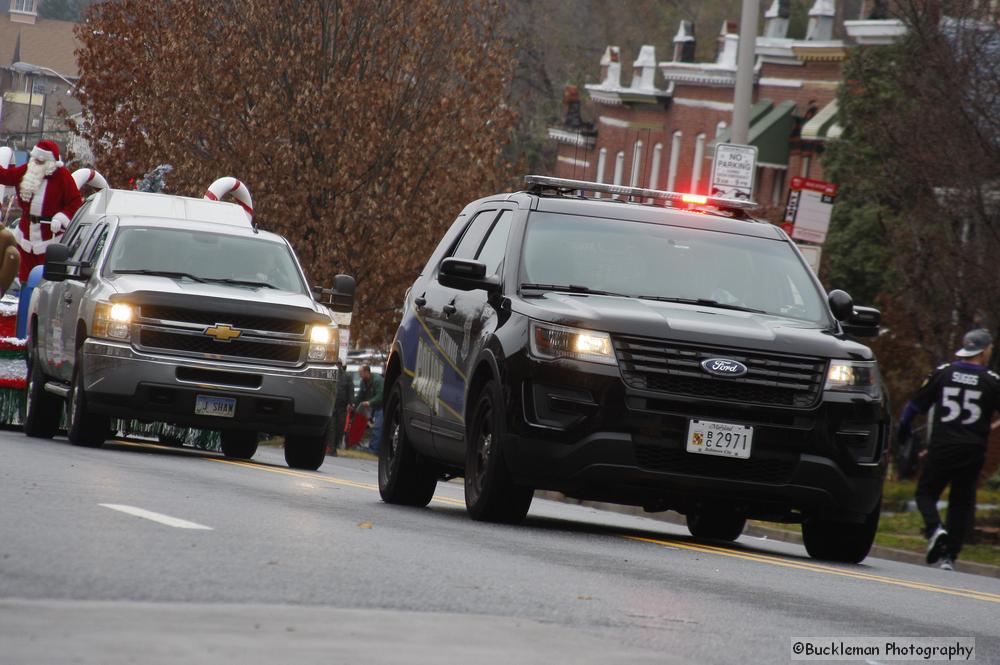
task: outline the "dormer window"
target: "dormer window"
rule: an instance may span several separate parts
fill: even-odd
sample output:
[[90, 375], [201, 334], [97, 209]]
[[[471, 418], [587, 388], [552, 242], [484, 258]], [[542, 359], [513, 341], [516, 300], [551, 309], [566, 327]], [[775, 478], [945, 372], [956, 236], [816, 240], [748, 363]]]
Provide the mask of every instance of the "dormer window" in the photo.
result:
[[38, 0], [11, 0], [11, 11], [15, 12], [33, 14], [37, 14], [36, 5]]

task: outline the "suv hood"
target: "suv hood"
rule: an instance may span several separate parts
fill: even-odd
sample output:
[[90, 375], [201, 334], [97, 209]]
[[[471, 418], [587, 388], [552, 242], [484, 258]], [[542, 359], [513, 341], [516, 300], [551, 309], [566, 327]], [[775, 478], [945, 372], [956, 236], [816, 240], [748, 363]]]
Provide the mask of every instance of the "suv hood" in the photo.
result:
[[315, 302], [311, 297], [304, 294], [266, 288], [243, 287], [224, 284], [201, 283], [190, 280], [148, 275], [120, 275], [107, 278], [107, 282], [119, 294], [123, 295], [138, 291], [153, 291], [159, 293], [225, 299], [258, 303], [299, 307], [318, 312]]
[[818, 324], [784, 317], [693, 305], [608, 296], [576, 295], [549, 292], [538, 297], [515, 299], [513, 309], [528, 317], [548, 322], [606, 332], [672, 340], [699, 345], [727, 347], [828, 358], [847, 358], [869, 360], [875, 358], [870, 349]]

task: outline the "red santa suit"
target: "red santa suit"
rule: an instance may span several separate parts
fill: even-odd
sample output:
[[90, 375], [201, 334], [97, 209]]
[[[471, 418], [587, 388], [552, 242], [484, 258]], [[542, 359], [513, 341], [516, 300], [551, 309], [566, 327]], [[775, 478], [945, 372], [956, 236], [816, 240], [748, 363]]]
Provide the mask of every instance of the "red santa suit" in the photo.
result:
[[40, 141], [31, 152], [31, 160], [45, 163], [52, 172], [45, 175], [34, 194], [26, 201], [22, 189], [22, 182], [30, 164], [0, 169], [0, 184], [16, 187], [18, 200], [22, 213], [17, 229], [13, 230], [21, 255], [19, 278], [22, 283], [26, 282], [28, 275], [32, 268], [43, 263], [46, 249], [51, 243], [59, 241], [70, 220], [82, 203], [82, 197], [70, 173], [59, 160], [58, 148], [52, 141]]

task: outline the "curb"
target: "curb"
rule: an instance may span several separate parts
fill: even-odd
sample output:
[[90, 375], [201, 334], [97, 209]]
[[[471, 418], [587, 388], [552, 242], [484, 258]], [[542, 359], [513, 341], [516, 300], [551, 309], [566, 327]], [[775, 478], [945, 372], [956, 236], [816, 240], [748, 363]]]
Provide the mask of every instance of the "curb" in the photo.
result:
[[[640, 507], [574, 499], [557, 492], [537, 490], [535, 496], [558, 502], [572, 504], [610, 512], [643, 517], [677, 525], [686, 525], [685, 518], [681, 515], [672, 511], [649, 513]], [[744, 535], [776, 541], [802, 545], [802, 538], [799, 532], [766, 526], [750, 521], [744, 531]], [[910, 551], [874, 545], [871, 550], [869, 556], [881, 559], [926, 566], [924, 555]], [[958, 560], [955, 566], [957, 571], [965, 573], [989, 577], [1000, 578], [1000, 566]]]

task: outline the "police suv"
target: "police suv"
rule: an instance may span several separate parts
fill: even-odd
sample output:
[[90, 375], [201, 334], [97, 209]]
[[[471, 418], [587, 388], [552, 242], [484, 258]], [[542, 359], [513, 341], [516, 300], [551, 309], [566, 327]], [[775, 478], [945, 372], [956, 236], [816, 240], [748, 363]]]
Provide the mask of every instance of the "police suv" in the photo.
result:
[[878, 334], [879, 311], [855, 306], [842, 290], [826, 294], [792, 241], [779, 227], [754, 220], [746, 212], [752, 203], [529, 175], [525, 191], [482, 198], [463, 209], [406, 295], [403, 314], [386, 367], [385, 423], [378, 462], [381, 497], [389, 503], [427, 505], [440, 478], [463, 475], [467, 510], [474, 519], [517, 523], [526, 516], [535, 489], [556, 490], [572, 497], [682, 512], [695, 537], [722, 540], [737, 539], [748, 518], [801, 523], [806, 548], [813, 557], [859, 562], [869, 551], [878, 524], [889, 431], [888, 399], [872, 351], [854, 338]]
[[[29, 312], [28, 383], [24, 429], [28, 436], [50, 438], [56, 433], [64, 400], [68, 406], [68, 439], [75, 445], [100, 446], [110, 434], [110, 418], [138, 419], [220, 431], [222, 451], [227, 457], [247, 459], [257, 451], [258, 432], [285, 435], [285, 458], [290, 467], [316, 470], [324, 460], [336, 388], [339, 331], [320, 295], [312, 293], [290, 243], [280, 236], [257, 229], [244, 210], [236, 204], [161, 194], [105, 189], [88, 198], [65, 233], [64, 242], [47, 248], [44, 279], [33, 293]], [[351, 311], [355, 280], [338, 275], [336, 290], [325, 290], [333, 310]]]

